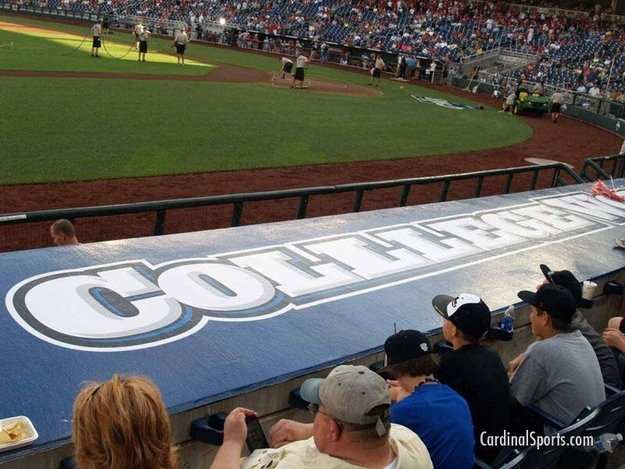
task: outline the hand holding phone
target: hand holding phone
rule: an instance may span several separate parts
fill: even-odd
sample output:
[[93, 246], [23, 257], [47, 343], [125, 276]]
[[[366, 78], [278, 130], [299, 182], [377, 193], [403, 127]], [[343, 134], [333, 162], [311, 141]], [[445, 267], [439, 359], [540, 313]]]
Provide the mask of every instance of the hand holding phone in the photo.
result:
[[247, 427], [247, 434], [246, 443], [249, 450], [251, 452], [257, 449], [269, 448], [269, 445], [259, 420], [257, 416], [253, 415], [252, 416], [248, 415], [245, 420]]

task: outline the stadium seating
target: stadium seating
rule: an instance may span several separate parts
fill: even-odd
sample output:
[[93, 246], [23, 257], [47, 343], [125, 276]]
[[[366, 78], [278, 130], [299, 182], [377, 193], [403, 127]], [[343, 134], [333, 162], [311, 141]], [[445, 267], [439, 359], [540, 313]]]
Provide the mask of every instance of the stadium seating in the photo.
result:
[[[185, 22], [193, 31], [224, 18], [230, 27], [267, 34], [289, 36], [314, 41], [324, 41], [336, 44], [437, 59], [451, 64], [498, 47], [533, 54], [542, 57], [538, 65], [512, 72], [498, 78], [528, 79], [559, 87], [573, 89], [583, 85], [595, 84], [604, 91], [610, 82], [610, 90], [624, 92], [625, 59], [621, 53], [624, 34], [622, 26], [601, 21], [599, 17], [590, 17], [581, 13], [576, 17], [566, 17], [556, 13], [546, 14], [533, 10], [528, 13], [502, 2], [484, 2], [468, 3], [428, 0], [415, 5], [395, 1], [367, 0], [275, 0], [268, 2], [237, 0], [202, 1], [196, 0], [114, 0], [104, 3], [73, 0], [44, 0], [50, 8], [83, 13], [87, 12], [116, 17], [140, 16], [151, 20]], [[40, 6], [39, 0], [29, 0]]]

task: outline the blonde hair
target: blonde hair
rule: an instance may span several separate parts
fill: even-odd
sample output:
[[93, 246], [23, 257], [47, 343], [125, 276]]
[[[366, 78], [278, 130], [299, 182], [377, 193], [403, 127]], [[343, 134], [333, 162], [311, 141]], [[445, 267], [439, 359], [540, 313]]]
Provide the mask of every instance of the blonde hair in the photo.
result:
[[102, 383], [89, 383], [80, 391], [75, 400], [73, 411], [73, 440], [77, 465], [81, 469], [177, 469], [177, 461], [171, 445], [172, 436], [169, 417], [158, 388], [148, 378], [136, 376], [124, 377], [115, 374], [110, 380]]

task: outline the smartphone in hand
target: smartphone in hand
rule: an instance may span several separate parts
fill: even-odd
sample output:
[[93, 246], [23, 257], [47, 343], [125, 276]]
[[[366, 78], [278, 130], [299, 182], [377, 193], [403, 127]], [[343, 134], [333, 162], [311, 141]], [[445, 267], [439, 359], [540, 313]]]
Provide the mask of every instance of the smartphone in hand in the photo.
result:
[[246, 443], [249, 450], [251, 452], [257, 449], [269, 448], [269, 445], [261, 425], [257, 416], [249, 416], [245, 418], [247, 426], [247, 434]]

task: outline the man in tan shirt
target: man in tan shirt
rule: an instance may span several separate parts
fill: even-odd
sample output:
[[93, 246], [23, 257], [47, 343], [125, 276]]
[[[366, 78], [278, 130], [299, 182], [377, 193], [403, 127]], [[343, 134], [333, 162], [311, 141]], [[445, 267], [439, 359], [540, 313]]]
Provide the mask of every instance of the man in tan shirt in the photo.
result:
[[561, 107], [564, 102], [564, 94], [557, 90], [551, 97], [551, 110], [552, 120], [555, 124], [559, 119], [561, 111]]
[[224, 431], [224, 441], [210, 469], [260, 469], [264, 468], [283, 469], [317, 468], [330, 469], [432, 469], [433, 465], [426, 447], [417, 435], [403, 426], [390, 424], [389, 416], [390, 398], [387, 384], [384, 379], [364, 366], [341, 365], [337, 367], [324, 379], [308, 379], [301, 387], [300, 394], [310, 405], [310, 410], [315, 415], [313, 424], [304, 424], [288, 420], [280, 420], [271, 431], [272, 445], [278, 449], [256, 450], [244, 461], [239, 460], [247, 433], [244, 418], [254, 412], [237, 407], [226, 420]]
[[94, 57], [99, 57], [99, 49], [101, 46], [101, 41], [100, 37], [102, 33], [102, 27], [99, 21], [92, 26], [91, 30], [93, 39], [91, 55]]
[[178, 64], [184, 64], [184, 56], [187, 44], [188, 44], [189, 40], [187, 33], [181, 29], [175, 31], [174, 41], [174, 45], [176, 49], [177, 60]]
[[371, 80], [369, 86], [373, 85], [375, 82], [375, 86], [379, 86], [380, 78], [381, 78], [381, 74], [385, 67], [386, 66], [381, 56], [377, 55], [374, 63], [374, 67], [371, 71]]

